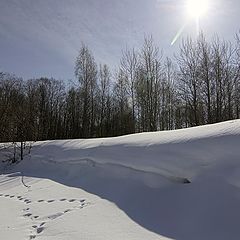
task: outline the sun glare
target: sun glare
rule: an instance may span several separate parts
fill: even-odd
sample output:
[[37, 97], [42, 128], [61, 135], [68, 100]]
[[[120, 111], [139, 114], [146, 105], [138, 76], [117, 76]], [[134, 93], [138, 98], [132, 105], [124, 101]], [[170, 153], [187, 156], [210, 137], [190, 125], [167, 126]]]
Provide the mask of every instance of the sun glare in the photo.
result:
[[209, 0], [188, 0], [187, 4], [187, 8], [188, 12], [191, 17], [198, 18], [205, 14], [207, 11], [209, 6], [208, 1]]

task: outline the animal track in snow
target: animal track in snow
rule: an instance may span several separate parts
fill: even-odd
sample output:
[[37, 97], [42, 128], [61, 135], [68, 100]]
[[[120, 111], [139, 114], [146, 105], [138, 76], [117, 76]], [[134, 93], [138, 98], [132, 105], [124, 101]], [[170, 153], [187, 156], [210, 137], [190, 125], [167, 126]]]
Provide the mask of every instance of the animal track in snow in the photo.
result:
[[57, 201], [64, 202], [66, 201], [70, 203], [74, 203], [74, 202], [78, 201], [83, 204], [84, 203], [87, 201], [84, 199], [78, 199], [80, 200], [73, 198], [69, 199], [65, 198], [62, 198], [58, 200], [56, 199], [51, 199], [47, 200], [41, 199], [35, 201], [31, 201], [33, 200], [27, 198], [20, 195], [17, 196], [8, 194], [2, 194], [1, 192], [0, 197], [4, 197], [15, 198], [16, 196], [16, 200], [22, 201], [26, 204], [35, 203], [33, 202], [44, 203], [53, 203]]
[[47, 218], [53, 220], [63, 215], [65, 213], [60, 212], [58, 213], [47, 216]]
[[[32, 233], [29, 237], [29, 239], [35, 239], [39, 233], [40, 235], [44, 230], [46, 228], [42, 227], [45, 225], [45, 222], [43, 222], [39, 225], [32, 225], [33, 230], [34, 228], [34, 233]], [[31, 232], [33, 232], [32, 230]]]
[[[23, 217], [31, 219], [33, 221], [34, 225], [31, 226], [31, 231], [29, 235], [29, 239], [31, 240], [35, 239], [38, 235], [44, 232], [45, 227], [45, 223], [51, 221], [53, 221], [58, 218], [73, 211], [76, 211], [81, 209], [85, 207], [90, 204], [84, 199], [71, 198], [49, 199], [39, 199], [34, 201], [26, 196], [24, 197], [20, 195], [17, 195], [0, 193], [0, 197], [4, 197], [6, 198], [15, 200], [25, 204], [36, 203], [42, 204], [51, 203], [51, 206], [57, 202], [64, 202], [63, 206], [67, 206], [71, 208], [66, 208], [60, 212], [45, 216], [34, 215], [31, 211], [29, 207], [26, 207], [22, 209], [22, 215]], [[39, 225], [40, 219], [43, 220], [45, 219], [46, 222], [41, 222]]]
[[22, 216], [26, 217], [29, 217], [33, 214], [29, 213], [27, 213]]
[[67, 209], [63, 212], [66, 213], [72, 211], [72, 209]]
[[44, 229], [44, 227], [40, 227], [36, 228], [37, 235], [38, 234], [40, 234]]
[[[17, 195], [19, 196], [16, 196], [16, 200], [22, 201], [26, 204], [32, 203], [35, 202], [42, 203], [46, 202], [47, 203], [51, 203], [56, 202], [57, 200], [58, 199], [53, 199], [47, 200], [41, 199], [34, 201], [31, 200], [25, 197], [22, 197], [21, 195]], [[87, 200], [83, 199], [80, 199], [78, 200], [74, 198], [69, 199], [65, 198], [62, 198], [58, 200], [59, 201], [61, 202], [68, 201], [69, 203], [73, 203], [77, 201], [80, 201], [78, 202], [83, 203]], [[5, 195], [1, 193], [0, 196], [0, 197], [4, 197], [15, 198], [15, 195], [13, 195], [5, 194]]]

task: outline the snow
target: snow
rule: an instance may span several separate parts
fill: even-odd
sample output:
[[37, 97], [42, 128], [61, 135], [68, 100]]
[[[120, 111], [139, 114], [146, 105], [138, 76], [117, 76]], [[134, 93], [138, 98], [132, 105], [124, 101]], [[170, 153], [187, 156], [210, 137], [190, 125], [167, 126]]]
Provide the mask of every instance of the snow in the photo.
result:
[[102, 239], [106, 240], [143, 239], [182, 239], [186, 240], [199, 239], [237, 239], [240, 234], [239, 224], [240, 216], [240, 119], [211, 125], [179, 130], [136, 134], [114, 138], [67, 140], [36, 142], [33, 147], [30, 155], [25, 156], [24, 161], [13, 166], [2, 165], [0, 180], [0, 233], [1, 239], [79, 239], [94, 240]]
[[1, 239], [7, 240], [14, 239], [33, 239], [37, 237], [37, 239], [59, 239], [63, 240], [70, 239], [125, 239], [139, 239], [143, 237], [147, 239], [166, 239], [160, 237], [153, 233], [147, 231], [132, 221], [120, 210], [113, 204], [94, 195], [79, 189], [68, 187], [46, 179], [26, 178], [25, 181], [32, 187], [26, 188], [21, 183], [21, 176], [12, 178], [7, 176], [1, 176], [1, 188], [0, 207], [1, 211], [0, 220], [1, 225], [0, 230]]

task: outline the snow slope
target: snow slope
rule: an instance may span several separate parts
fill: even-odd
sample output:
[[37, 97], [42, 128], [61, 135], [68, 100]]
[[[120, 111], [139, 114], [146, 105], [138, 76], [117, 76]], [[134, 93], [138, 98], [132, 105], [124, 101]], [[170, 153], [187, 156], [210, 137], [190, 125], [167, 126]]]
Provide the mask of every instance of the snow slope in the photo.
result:
[[30, 155], [25, 157], [24, 161], [12, 167], [2, 166], [2, 173], [0, 180], [0, 235], [7, 239], [103, 239], [182, 239], [186, 240], [199, 239], [239, 239], [240, 231], [239, 227], [240, 213], [240, 119], [217, 124], [181, 130], [138, 134], [114, 138], [82, 140], [69, 140], [36, 142]]

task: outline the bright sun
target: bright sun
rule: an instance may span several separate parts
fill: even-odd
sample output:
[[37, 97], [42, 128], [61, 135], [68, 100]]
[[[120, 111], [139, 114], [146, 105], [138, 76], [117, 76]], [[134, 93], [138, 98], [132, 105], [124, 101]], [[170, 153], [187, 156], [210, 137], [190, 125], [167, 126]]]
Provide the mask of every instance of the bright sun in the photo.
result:
[[[211, 0], [185, 0], [185, 2], [188, 14], [190, 17], [196, 20], [196, 31], [198, 35], [200, 31], [200, 17], [201, 17], [206, 14], [209, 9], [211, 8], [210, 4], [209, 4]], [[171, 43], [171, 45], [174, 45], [175, 43], [179, 38], [187, 25], [188, 21], [179, 29], [179, 30], [173, 39]]]
[[187, 8], [188, 12], [191, 17], [198, 18], [203, 15], [207, 12], [209, 6], [208, 1], [209, 0], [188, 0], [187, 4]]

